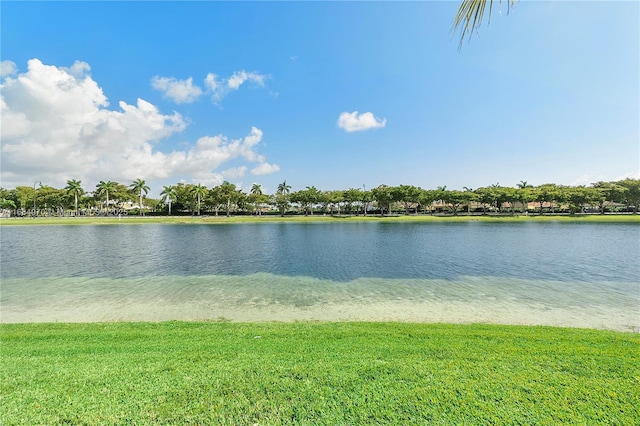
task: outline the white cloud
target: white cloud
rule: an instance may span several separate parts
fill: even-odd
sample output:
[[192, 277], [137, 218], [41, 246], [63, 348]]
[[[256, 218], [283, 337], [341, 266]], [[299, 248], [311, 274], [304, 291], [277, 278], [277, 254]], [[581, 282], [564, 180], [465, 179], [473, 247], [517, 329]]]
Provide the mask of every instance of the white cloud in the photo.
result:
[[67, 68], [68, 67], [60, 67], [60, 69], [65, 71], [73, 76], [77, 78], [82, 78], [87, 75], [88, 75], [91, 68], [88, 63], [81, 61], [76, 60], [72, 66]]
[[237, 179], [242, 177], [245, 175], [247, 168], [246, 166], [242, 166], [238, 167], [232, 168], [222, 171], [221, 174], [224, 178], [228, 180], [231, 179]]
[[31, 124], [24, 113], [10, 111], [3, 98], [0, 101], [0, 108], [1, 112], [0, 114], [2, 126], [1, 131], [3, 141], [5, 138], [9, 139], [21, 136], [22, 135], [28, 134], [31, 128]]
[[572, 182], [569, 184], [572, 186], [588, 185], [593, 182], [595, 182], [599, 179], [592, 176], [594, 175], [584, 174], [577, 178]]
[[210, 73], [206, 76], [205, 81], [205, 85], [208, 90], [212, 91], [216, 91], [218, 88], [220, 84], [217, 79], [217, 75], [213, 74], [214, 73]]
[[361, 131], [377, 128], [384, 128], [386, 125], [386, 118], [381, 120], [377, 118], [370, 112], [366, 112], [359, 115], [357, 111], [351, 112], [353, 113], [344, 112], [340, 114], [337, 122], [338, 126], [348, 132]]
[[193, 85], [193, 80], [191, 77], [186, 80], [178, 80], [172, 77], [162, 77], [156, 76], [151, 79], [151, 84], [153, 88], [163, 93], [163, 96], [172, 100], [178, 104], [193, 103], [203, 92], [201, 88]]
[[262, 131], [256, 127], [252, 127], [250, 134], [244, 138], [238, 139], [230, 139], [223, 135], [211, 136], [206, 136], [198, 139], [195, 146], [186, 153], [186, 160], [184, 166], [185, 172], [206, 167], [213, 169], [217, 168], [226, 162], [240, 158], [252, 162], [259, 162], [264, 161], [263, 157], [252, 150], [262, 137]]
[[17, 67], [16, 65], [13, 61], [7, 60], [0, 62], [0, 77], [3, 77], [13, 75], [17, 72]]
[[212, 101], [217, 104], [221, 102], [223, 98], [233, 91], [238, 90], [241, 86], [247, 82], [251, 82], [260, 87], [265, 87], [265, 82], [270, 76], [254, 72], [247, 72], [243, 70], [234, 72], [228, 79], [221, 79], [216, 75], [212, 73], [209, 73], [204, 80], [204, 84], [207, 89], [207, 93], [211, 94]]
[[571, 186], [578, 186], [583, 185], [588, 186], [594, 183], [601, 181], [618, 181], [628, 179], [640, 179], [640, 170], [635, 172], [628, 172], [624, 174], [618, 176], [612, 179], [611, 175], [607, 176], [601, 174], [597, 175], [589, 174], [584, 174], [575, 179], [568, 184]]
[[270, 174], [276, 172], [280, 170], [279, 166], [275, 164], [271, 164], [264, 162], [259, 165], [251, 170], [252, 175], [263, 175]]
[[612, 180], [616, 181], [628, 179], [640, 179], [640, 170], [633, 172], [628, 172], [624, 174], [619, 176], [615, 179]]
[[[234, 72], [228, 79], [221, 78], [217, 75], [212, 73], [207, 74], [203, 82], [206, 93], [210, 95], [213, 102], [219, 104], [230, 92], [238, 90], [245, 83], [250, 82], [260, 87], [265, 87], [265, 82], [270, 76], [254, 72], [247, 72], [242, 70]], [[198, 86], [193, 84], [193, 80], [191, 77], [186, 80], [178, 80], [172, 77], [164, 77], [156, 76], [151, 79], [151, 84], [153, 88], [163, 93], [163, 96], [170, 99], [179, 104], [188, 103], [192, 103], [203, 94], [203, 90]], [[277, 94], [270, 92], [272, 95], [277, 97]]]
[[247, 81], [253, 82], [259, 86], [264, 87], [264, 82], [267, 77], [261, 74], [253, 72], [248, 73], [243, 70], [234, 73], [227, 81], [228, 87], [232, 90], [237, 90], [243, 84]]
[[154, 148], [157, 142], [184, 130], [188, 121], [178, 113], [164, 114], [154, 105], [142, 99], [131, 105], [121, 101], [116, 109], [108, 109], [109, 103], [101, 88], [87, 73], [90, 69], [88, 64], [78, 62], [68, 69], [44, 64], [36, 58], [28, 62], [28, 72], [5, 78], [0, 86], [1, 126], [0, 144], [2, 164], [0, 178], [3, 186], [30, 185], [35, 179], [55, 187], [63, 187], [67, 179], [80, 179], [87, 190], [100, 180], [112, 180], [126, 183], [137, 178], [147, 179], [151, 187], [153, 180], [180, 179], [184, 176], [205, 184], [219, 184], [224, 176], [216, 170], [231, 160], [263, 164], [266, 159], [256, 151], [264, 133], [254, 126], [245, 138], [231, 139], [223, 135], [204, 136], [181, 150], [162, 152]]

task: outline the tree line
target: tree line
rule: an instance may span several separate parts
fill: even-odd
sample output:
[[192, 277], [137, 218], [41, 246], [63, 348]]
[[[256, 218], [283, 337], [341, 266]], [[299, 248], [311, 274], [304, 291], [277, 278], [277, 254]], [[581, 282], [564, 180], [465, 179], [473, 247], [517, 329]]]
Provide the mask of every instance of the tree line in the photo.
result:
[[189, 214], [193, 215], [210, 214], [286, 214], [383, 214], [403, 213], [408, 214], [470, 214], [507, 213], [511, 214], [538, 213], [622, 212], [637, 212], [640, 201], [640, 178], [594, 183], [588, 186], [565, 186], [552, 183], [534, 186], [522, 181], [513, 188], [496, 184], [475, 189], [466, 187], [461, 190], [449, 189], [445, 186], [427, 189], [411, 185], [390, 186], [383, 184], [370, 190], [356, 188], [323, 191], [311, 186], [293, 192], [285, 180], [272, 195], [264, 193], [260, 184], [255, 184], [246, 192], [227, 181], [210, 188], [202, 185], [180, 183], [163, 187], [160, 200], [147, 197], [150, 188], [143, 179], [137, 179], [128, 185], [110, 181], [100, 181], [92, 192], [85, 191], [80, 180], [69, 180], [64, 188], [54, 188], [46, 185], [18, 186], [13, 189], [0, 188], [0, 209], [15, 216], [46, 215], [71, 216], [75, 215], [156, 214]]

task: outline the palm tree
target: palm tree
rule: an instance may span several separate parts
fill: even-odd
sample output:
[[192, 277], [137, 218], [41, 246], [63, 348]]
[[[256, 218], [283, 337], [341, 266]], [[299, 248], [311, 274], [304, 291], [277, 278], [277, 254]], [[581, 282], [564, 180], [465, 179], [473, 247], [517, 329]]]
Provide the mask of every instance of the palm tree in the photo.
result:
[[436, 189], [438, 197], [437, 199], [441, 204], [443, 214], [444, 212], [445, 214], [445, 201], [446, 195], [447, 189], [446, 191], [446, 186], [440, 186]]
[[259, 215], [261, 211], [260, 208], [260, 204], [259, 200], [262, 198], [263, 192], [260, 184], [254, 183], [251, 188], [250, 193], [252, 196], [256, 201], [256, 215]]
[[176, 201], [177, 197], [176, 189], [174, 185], [163, 186], [163, 190], [160, 194], [162, 197], [162, 201], [164, 202], [168, 200], [168, 214], [170, 217], [171, 213], [171, 206], [173, 201]]
[[291, 193], [290, 192], [291, 186], [289, 185], [287, 185], [286, 180], [284, 182], [278, 185], [277, 193], [282, 195]]
[[70, 193], [73, 193], [74, 197], [75, 215], [78, 216], [78, 197], [85, 193], [81, 185], [81, 181], [73, 179], [71, 180], [67, 180], [65, 190]]
[[99, 197], [106, 193], [106, 208], [108, 214], [109, 206], [109, 192], [114, 190], [117, 184], [116, 182], [108, 181], [100, 181], [98, 185], [96, 185], [97, 191], [96, 189], [96, 193]]
[[198, 185], [195, 185], [191, 187], [191, 194], [197, 198], [197, 215], [199, 216], [200, 214], [201, 198], [205, 196], [207, 193], [208, 189], [204, 186], [199, 183]]
[[286, 179], [283, 183], [279, 184], [277, 189], [276, 196], [276, 203], [280, 208], [281, 212], [281, 216], [284, 217], [288, 204], [288, 195], [290, 192], [291, 186], [286, 184]]
[[143, 203], [142, 205], [143, 191], [146, 195], [147, 194], [150, 188], [147, 186], [145, 181], [139, 178], [138, 178], [129, 186], [133, 191], [138, 193], [139, 195], [139, 205], [140, 215], [144, 215], [143, 212]]
[[250, 191], [251, 194], [261, 195], [263, 194], [262, 189], [260, 184], [254, 183]]
[[517, 191], [523, 205], [523, 211], [525, 215], [528, 213], [528, 198], [529, 188], [532, 188], [532, 185], [530, 185], [525, 181], [519, 181], [521, 182], [516, 185], [518, 189]]
[[466, 192], [464, 193], [468, 193], [467, 213], [468, 214], [470, 214], [470, 207], [472, 199], [473, 193], [473, 188], [468, 187], [464, 186], [463, 189]]
[[[478, 30], [482, 23], [483, 17], [487, 3], [489, 6], [489, 22], [492, 10], [493, 0], [462, 0], [455, 17], [452, 27], [453, 32], [461, 31], [459, 46], [460, 49], [466, 36], [471, 37], [472, 33]], [[517, 0], [504, 0], [507, 4], [507, 13], [509, 12], [512, 5], [516, 3]], [[498, 0], [501, 6], [502, 4], [503, 0]]]

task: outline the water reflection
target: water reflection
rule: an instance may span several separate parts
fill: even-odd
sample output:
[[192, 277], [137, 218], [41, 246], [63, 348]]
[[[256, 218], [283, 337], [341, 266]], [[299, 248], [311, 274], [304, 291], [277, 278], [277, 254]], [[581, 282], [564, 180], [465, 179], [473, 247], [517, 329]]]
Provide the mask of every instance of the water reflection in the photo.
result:
[[492, 276], [577, 281], [618, 280], [640, 282], [640, 227], [632, 225], [566, 224], [494, 224], [472, 223], [448, 224], [387, 224], [383, 223], [317, 224], [283, 224], [226, 225], [200, 225], [56, 226], [52, 227], [4, 227], [1, 235], [2, 277], [88, 276], [93, 277], [129, 277], [153, 275], [243, 275], [262, 272], [288, 276], [306, 276], [344, 281], [364, 277], [397, 278], [440, 278], [453, 279], [459, 276]]

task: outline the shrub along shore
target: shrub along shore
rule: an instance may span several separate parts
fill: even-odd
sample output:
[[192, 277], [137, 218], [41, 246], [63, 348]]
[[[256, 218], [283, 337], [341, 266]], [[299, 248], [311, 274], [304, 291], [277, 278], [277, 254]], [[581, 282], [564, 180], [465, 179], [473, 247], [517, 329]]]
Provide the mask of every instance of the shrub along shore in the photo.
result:
[[574, 215], [559, 215], [459, 215], [455, 216], [445, 215], [399, 215], [393, 216], [367, 215], [351, 216], [343, 215], [339, 216], [323, 215], [287, 215], [283, 217], [278, 215], [249, 215], [229, 216], [132, 216], [110, 217], [39, 217], [35, 218], [23, 217], [0, 218], [0, 225], [83, 225], [116, 224], [211, 224], [300, 222], [309, 223], [372, 222], [422, 222], [426, 223], [481, 222], [490, 222], [511, 223], [524, 222], [528, 223], [545, 222], [580, 223], [599, 223], [603, 222], [620, 223], [640, 223], [640, 215], [628, 214], [602, 215], [598, 214]]
[[314, 424], [640, 424], [640, 396], [637, 392], [640, 378], [640, 334], [596, 330], [519, 326], [382, 323], [282, 323], [166, 322], [162, 323], [9, 324], [1, 326], [2, 352], [0, 359], [2, 397], [1, 424]]

